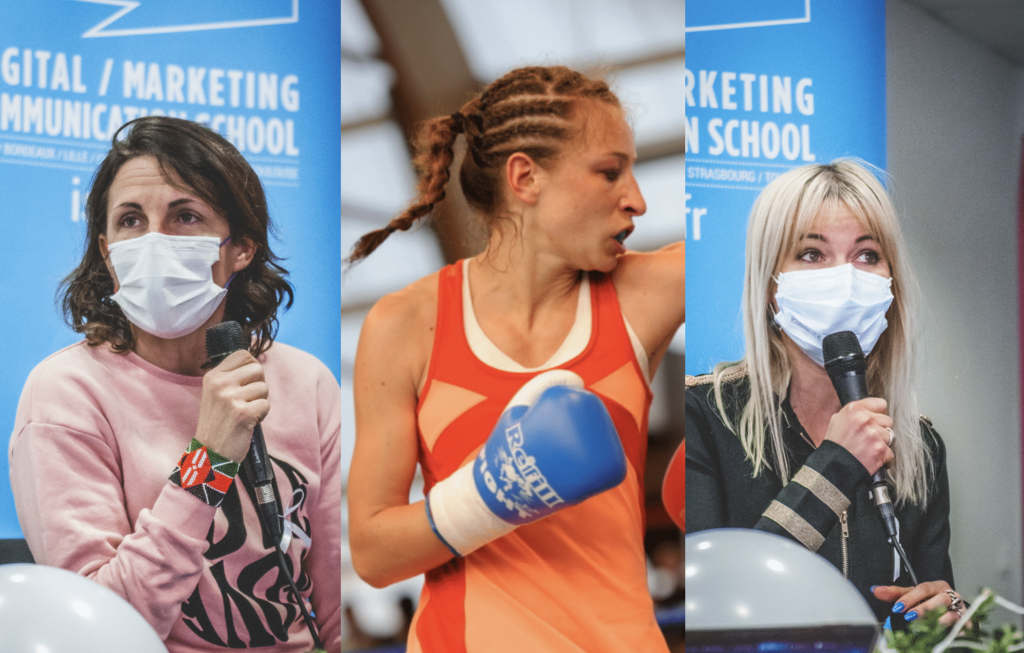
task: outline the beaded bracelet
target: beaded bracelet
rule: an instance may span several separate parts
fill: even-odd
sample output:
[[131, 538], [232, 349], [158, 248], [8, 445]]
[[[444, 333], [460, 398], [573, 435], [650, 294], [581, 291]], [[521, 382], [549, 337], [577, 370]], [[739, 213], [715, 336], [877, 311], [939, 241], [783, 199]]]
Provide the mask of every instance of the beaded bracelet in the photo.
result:
[[239, 464], [224, 457], [209, 449], [197, 440], [193, 438], [170, 478], [172, 482], [186, 490], [207, 504], [216, 507], [220, 506], [238, 471]]

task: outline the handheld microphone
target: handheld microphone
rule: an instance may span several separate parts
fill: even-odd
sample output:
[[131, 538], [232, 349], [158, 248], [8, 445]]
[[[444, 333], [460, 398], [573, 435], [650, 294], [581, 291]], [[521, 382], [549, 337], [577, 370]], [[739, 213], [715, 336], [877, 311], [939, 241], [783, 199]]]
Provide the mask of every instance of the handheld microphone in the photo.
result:
[[[281, 547], [282, 527], [279, 508], [276, 501], [273, 470], [267, 452], [261, 425], [257, 424], [254, 429], [250, 448], [241, 466], [256, 495], [256, 504], [265, 540], [269, 539], [275, 551], [280, 572], [287, 581], [295, 602], [299, 608], [317, 649], [325, 648], [292, 576], [292, 570]], [[247, 348], [246, 338], [238, 322], [226, 321], [208, 328], [206, 332], [206, 345], [208, 357], [212, 365], [216, 365], [233, 352]]]
[[[251, 444], [248, 452], [241, 464], [257, 498], [257, 508], [264, 531], [271, 541], [276, 543], [281, 541], [282, 529], [274, 488], [274, 473], [267, 452], [261, 425], [257, 424], [254, 429]], [[208, 357], [213, 365], [219, 364], [222, 360], [235, 351], [247, 348], [246, 340], [240, 324], [234, 321], [226, 321], [208, 328], [206, 332], [206, 346]]]
[[[822, 346], [825, 369], [831, 380], [842, 406], [854, 401], [869, 397], [866, 378], [867, 361], [856, 335], [850, 331], [842, 331], [827, 335], [823, 340]], [[897, 538], [897, 525], [891, 500], [888, 492], [887, 475], [883, 465], [872, 477], [870, 492], [872, 499], [879, 511], [883, 525], [887, 535], [903, 561], [916, 585], [916, 577]]]

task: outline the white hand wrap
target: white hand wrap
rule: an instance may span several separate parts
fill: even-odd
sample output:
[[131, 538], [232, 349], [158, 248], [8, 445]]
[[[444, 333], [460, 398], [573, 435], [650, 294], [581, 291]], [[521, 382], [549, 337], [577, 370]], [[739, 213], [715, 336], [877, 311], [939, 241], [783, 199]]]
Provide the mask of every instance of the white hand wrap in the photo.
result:
[[433, 517], [434, 526], [438, 534], [447, 545], [461, 556], [465, 556], [485, 544], [514, 530], [516, 526], [499, 518], [487, 507], [476, 488], [473, 473], [473, 463], [463, 466], [449, 477], [438, 483], [430, 490], [428, 498], [429, 510]]
[[[494, 514], [483, 501], [475, 484], [473, 468], [478, 459], [474, 458], [472, 462], [460, 468], [448, 478], [439, 482], [430, 490], [427, 500], [427, 510], [433, 521], [432, 525], [438, 535], [448, 547], [461, 556], [465, 556], [485, 544], [514, 530], [517, 526], [506, 522]], [[538, 375], [526, 383], [513, 397], [503, 412], [514, 406], [532, 406], [544, 391], [555, 386], [584, 387], [584, 381], [576, 374], [566, 370], [552, 370]]]

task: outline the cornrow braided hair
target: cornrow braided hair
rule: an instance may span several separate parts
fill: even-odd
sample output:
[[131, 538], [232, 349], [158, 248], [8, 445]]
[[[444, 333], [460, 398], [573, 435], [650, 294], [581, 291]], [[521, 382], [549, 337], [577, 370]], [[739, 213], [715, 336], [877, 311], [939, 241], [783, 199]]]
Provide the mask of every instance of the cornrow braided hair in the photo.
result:
[[518, 68], [495, 81], [455, 113], [425, 121], [418, 126], [414, 138], [414, 165], [418, 179], [417, 197], [409, 207], [383, 228], [365, 234], [354, 246], [348, 261], [351, 265], [372, 253], [395, 231], [405, 231], [433, 211], [434, 206], [445, 198], [458, 135], [463, 134], [466, 140], [467, 156], [463, 159], [459, 172], [459, 179], [463, 193], [469, 205], [481, 214], [488, 228], [502, 215], [500, 184], [504, 163], [512, 153], [522, 152], [541, 164], [557, 159], [564, 147], [582, 131], [575, 112], [581, 100], [594, 100], [620, 106], [619, 100], [604, 81], [591, 79], [581, 73], [562, 66]]

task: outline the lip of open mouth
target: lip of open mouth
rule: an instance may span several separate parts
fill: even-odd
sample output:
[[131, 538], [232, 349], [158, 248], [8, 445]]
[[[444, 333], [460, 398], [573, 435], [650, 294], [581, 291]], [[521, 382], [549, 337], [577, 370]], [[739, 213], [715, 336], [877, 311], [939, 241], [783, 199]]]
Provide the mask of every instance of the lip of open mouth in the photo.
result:
[[625, 229], [620, 232], [614, 237], [619, 244], [623, 244], [626, 239], [631, 233], [631, 229]]

